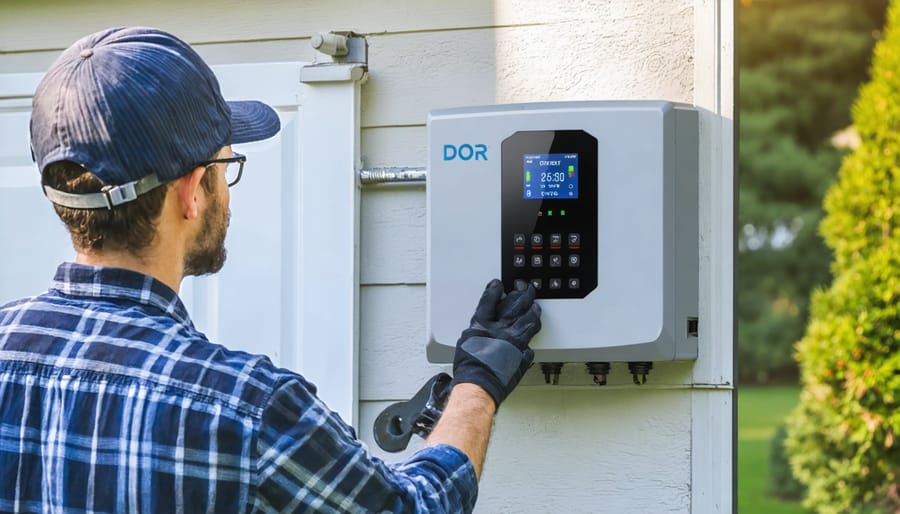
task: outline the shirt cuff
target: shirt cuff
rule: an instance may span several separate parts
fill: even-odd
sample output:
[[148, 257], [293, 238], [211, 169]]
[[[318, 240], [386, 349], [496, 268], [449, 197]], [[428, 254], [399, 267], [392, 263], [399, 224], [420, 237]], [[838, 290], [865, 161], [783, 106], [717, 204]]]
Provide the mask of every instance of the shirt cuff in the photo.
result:
[[451, 503], [458, 503], [462, 508], [463, 512], [471, 512], [477, 499], [478, 489], [478, 483], [474, 468], [467, 455], [455, 447], [445, 444], [438, 444], [433, 446], [428, 446], [420, 450], [401, 465], [409, 471], [418, 468], [421, 472], [429, 474], [441, 481], [443, 491], [448, 497]]

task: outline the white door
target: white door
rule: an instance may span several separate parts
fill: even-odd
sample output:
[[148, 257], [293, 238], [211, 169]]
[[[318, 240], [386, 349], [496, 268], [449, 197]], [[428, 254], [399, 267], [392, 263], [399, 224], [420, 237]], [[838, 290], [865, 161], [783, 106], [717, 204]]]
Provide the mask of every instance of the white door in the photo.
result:
[[[355, 79], [300, 82], [303, 63], [272, 63], [214, 66], [226, 99], [257, 99], [277, 109], [283, 129], [274, 139], [234, 147], [249, 157], [241, 181], [231, 192], [231, 224], [226, 242], [229, 257], [223, 271], [214, 276], [184, 280], [180, 293], [197, 327], [212, 339], [233, 349], [268, 355], [276, 365], [298, 371], [320, 386], [320, 396], [349, 423], [355, 423], [357, 404], [358, 195], [354, 166], [358, 157], [359, 115], [359, 86]], [[58, 263], [75, 257], [67, 234], [40, 189], [38, 172], [30, 157], [28, 126], [31, 98], [42, 74], [0, 74], [0, 277], [0, 303], [45, 291]]]

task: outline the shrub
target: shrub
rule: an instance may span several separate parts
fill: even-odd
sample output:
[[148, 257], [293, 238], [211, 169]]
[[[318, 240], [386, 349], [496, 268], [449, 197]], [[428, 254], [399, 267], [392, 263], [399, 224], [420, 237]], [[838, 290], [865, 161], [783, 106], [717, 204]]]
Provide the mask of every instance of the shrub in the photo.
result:
[[789, 501], [799, 501], [805, 496], [806, 488], [792, 474], [785, 445], [785, 440], [787, 436], [787, 425], [783, 423], [778, 426], [771, 442], [767, 491], [770, 496]]
[[900, 498], [897, 485], [900, 480], [900, 314], [900, 127], [900, 3], [894, 2], [889, 9], [885, 39], [875, 47], [871, 81], [862, 88], [852, 111], [854, 125], [861, 138], [861, 145], [844, 159], [837, 182], [825, 196], [826, 215], [820, 230], [835, 256], [832, 265], [834, 280], [829, 289], [812, 294], [811, 319], [803, 339], [796, 345], [803, 386], [799, 408], [790, 417], [787, 445], [794, 475], [809, 488], [805, 506], [823, 514], [852, 513], [900, 513]]

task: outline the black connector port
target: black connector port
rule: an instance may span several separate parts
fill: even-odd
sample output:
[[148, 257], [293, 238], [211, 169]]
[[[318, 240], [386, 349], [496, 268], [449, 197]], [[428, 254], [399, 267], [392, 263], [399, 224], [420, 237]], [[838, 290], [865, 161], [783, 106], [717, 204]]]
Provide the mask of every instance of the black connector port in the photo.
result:
[[698, 337], [698, 318], [693, 317], [689, 317], [687, 320], [687, 336], [692, 337]]

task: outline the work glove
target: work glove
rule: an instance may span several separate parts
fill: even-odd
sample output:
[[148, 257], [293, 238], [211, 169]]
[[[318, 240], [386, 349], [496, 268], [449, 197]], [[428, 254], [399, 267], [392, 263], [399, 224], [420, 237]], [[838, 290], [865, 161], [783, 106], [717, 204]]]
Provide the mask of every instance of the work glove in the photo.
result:
[[469, 328], [463, 331], [457, 343], [453, 369], [454, 373], [453, 384], [470, 383], [478, 385], [491, 395], [497, 407], [517, 385], [535, 357], [528, 345], [532, 338], [541, 328], [541, 308], [535, 301], [536, 290], [530, 285], [520, 286], [504, 296], [503, 285], [499, 280], [495, 279], [488, 283], [471, 320]]

